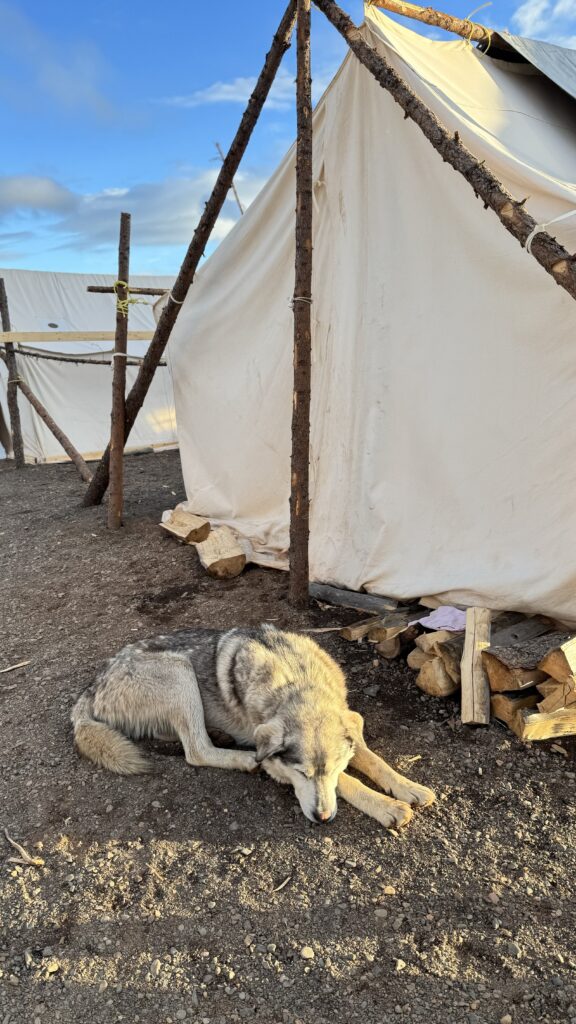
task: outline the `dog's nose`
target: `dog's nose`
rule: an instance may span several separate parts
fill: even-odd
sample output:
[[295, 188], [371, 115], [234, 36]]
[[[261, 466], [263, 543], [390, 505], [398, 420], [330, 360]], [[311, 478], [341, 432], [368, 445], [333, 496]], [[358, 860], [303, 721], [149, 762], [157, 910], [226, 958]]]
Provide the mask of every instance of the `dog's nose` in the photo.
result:
[[315, 811], [314, 816], [315, 820], [319, 823], [327, 823], [331, 821], [334, 815], [329, 811]]

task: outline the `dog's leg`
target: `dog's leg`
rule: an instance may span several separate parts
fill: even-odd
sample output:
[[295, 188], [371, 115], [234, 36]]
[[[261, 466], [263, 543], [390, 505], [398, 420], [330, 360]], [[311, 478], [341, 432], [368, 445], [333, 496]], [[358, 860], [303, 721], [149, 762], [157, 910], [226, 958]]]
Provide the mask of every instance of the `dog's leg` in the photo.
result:
[[339, 796], [364, 813], [374, 818], [385, 827], [402, 827], [408, 823], [412, 817], [412, 810], [408, 804], [388, 797], [369, 788], [359, 781], [346, 773], [342, 773], [339, 777], [337, 791]]
[[434, 802], [436, 796], [431, 789], [412, 781], [396, 772], [387, 763], [364, 744], [360, 744], [357, 748], [351, 763], [353, 767], [379, 786], [383, 790], [399, 800], [413, 806], [427, 806]]

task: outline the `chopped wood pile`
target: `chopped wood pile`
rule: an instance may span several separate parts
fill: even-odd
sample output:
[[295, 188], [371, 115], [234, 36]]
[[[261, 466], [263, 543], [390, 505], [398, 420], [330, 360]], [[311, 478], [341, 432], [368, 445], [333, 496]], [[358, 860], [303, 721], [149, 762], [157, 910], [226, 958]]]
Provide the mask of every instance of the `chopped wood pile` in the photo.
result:
[[462, 721], [469, 724], [488, 724], [491, 717], [505, 723], [523, 741], [551, 739], [576, 733], [576, 635], [559, 630], [557, 623], [543, 617], [525, 617], [518, 613], [491, 613], [486, 609], [469, 608], [466, 613], [466, 628], [462, 630], [427, 630], [417, 621], [425, 615], [424, 609], [413, 605], [408, 608], [398, 607], [395, 611], [377, 614], [341, 629], [340, 633], [346, 640], [372, 643], [380, 656], [390, 660], [404, 654], [409, 667], [417, 672], [416, 685], [426, 694], [437, 697], [449, 697], [461, 691]]

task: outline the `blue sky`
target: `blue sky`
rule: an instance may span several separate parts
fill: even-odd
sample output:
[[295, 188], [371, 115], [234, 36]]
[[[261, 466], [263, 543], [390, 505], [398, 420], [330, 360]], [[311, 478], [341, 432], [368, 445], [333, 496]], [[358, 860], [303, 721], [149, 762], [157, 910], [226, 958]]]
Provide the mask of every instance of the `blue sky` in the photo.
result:
[[[153, 0], [100, 0], [96, 5], [69, 0], [0, 0], [0, 107], [2, 111], [2, 159], [0, 165], [0, 266], [115, 274], [118, 216], [124, 208], [133, 213], [132, 273], [173, 273], [177, 270], [217, 171], [216, 140], [226, 149], [234, 133], [246, 100], [287, 0], [218, 0], [218, 4], [172, 0], [163, 7]], [[244, 203], [250, 203], [291, 143], [294, 133], [293, 93], [294, 53], [290, 50], [236, 182]], [[576, 0], [499, 0], [476, 15], [484, 24], [576, 47]], [[344, 55], [344, 44], [319, 12], [314, 13], [314, 76], [317, 95], [330, 79]], [[224, 235], [239, 214], [232, 199], [225, 206], [214, 244]], [[461, 16], [471, 15], [470, 1], [454, 0], [441, 7]], [[341, 0], [342, 6], [359, 23], [363, 7], [361, 0]]]

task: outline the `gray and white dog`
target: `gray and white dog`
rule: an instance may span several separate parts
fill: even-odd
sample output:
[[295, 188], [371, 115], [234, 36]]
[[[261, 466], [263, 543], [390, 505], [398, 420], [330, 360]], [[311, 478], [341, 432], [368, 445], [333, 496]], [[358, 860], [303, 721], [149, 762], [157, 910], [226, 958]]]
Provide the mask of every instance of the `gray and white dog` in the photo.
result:
[[[364, 743], [362, 717], [348, 708], [345, 676], [334, 660], [310, 638], [265, 625], [254, 629], [234, 629], [228, 632], [206, 629], [187, 629], [129, 645], [108, 661], [92, 686], [80, 697], [72, 712], [75, 741], [80, 753], [102, 767], [126, 775], [147, 771], [147, 762], [131, 740], [146, 737], [180, 740], [188, 764], [251, 771], [261, 765], [274, 780], [292, 785], [306, 818], [316, 822], [331, 822], [337, 813], [337, 794], [387, 827], [405, 825], [412, 816], [411, 805], [426, 806], [434, 801], [433, 791], [398, 774]], [[218, 748], [212, 743], [207, 730], [226, 732], [240, 745], [253, 750]], [[369, 788], [345, 772], [349, 764], [391, 796]]]

